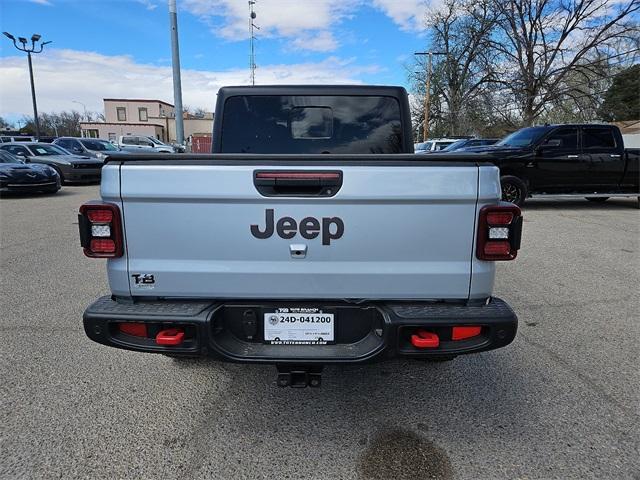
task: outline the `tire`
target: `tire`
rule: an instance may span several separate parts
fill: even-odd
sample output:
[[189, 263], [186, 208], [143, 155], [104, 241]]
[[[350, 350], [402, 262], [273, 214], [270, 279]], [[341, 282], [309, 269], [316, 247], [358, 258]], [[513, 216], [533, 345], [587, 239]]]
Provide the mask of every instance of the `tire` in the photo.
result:
[[507, 175], [500, 178], [501, 180], [502, 200], [513, 203], [518, 206], [522, 206], [524, 203], [528, 195], [528, 190], [525, 182], [516, 176]]
[[589, 201], [595, 203], [603, 203], [609, 199], [609, 197], [585, 197], [587, 201]]

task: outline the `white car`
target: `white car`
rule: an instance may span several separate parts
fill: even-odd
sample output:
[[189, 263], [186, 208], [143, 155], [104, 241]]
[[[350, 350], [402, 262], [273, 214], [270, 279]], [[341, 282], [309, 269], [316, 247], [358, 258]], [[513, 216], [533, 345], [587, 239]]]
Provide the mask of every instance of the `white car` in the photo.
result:
[[175, 147], [163, 143], [155, 138], [150, 136], [132, 135], [119, 136], [118, 146], [122, 149], [130, 152], [147, 153], [176, 153]]
[[414, 144], [414, 152], [420, 154], [437, 152], [442, 150], [457, 141], [459, 139], [440, 138], [435, 139], [431, 139], [426, 142]]

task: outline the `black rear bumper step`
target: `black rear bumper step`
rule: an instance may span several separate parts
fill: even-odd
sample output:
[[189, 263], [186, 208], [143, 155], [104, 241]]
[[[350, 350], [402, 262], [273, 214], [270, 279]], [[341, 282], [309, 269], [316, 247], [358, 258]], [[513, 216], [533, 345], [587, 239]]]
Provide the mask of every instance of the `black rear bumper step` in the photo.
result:
[[[347, 302], [326, 300], [290, 301], [195, 301], [161, 300], [121, 303], [107, 296], [99, 299], [87, 308], [83, 316], [85, 332], [94, 341], [106, 345], [130, 350], [191, 356], [211, 356], [225, 361], [287, 365], [318, 365], [334, 363], [358, 363], [382, 360], [399, 356], [421, 358], [452, 356], [489, 350], [506, 346], [514, 339], [517, 329], [517, 317], [507, 303], [495, 296], [484, 305], [414, 302], [374, 302], [356, 305]], [[262, 335], [264, 313], [285, 306], [316, 306], [335, 313], [335, 342], [325, 345], [275, 345], [263, 342]], [[440, 342], [437, 348], [416, 348], [411, 339], [418, 329], [425, 329], [438, 336]], [[158, 345], [154, 337], [158, 331], [177, 328], [184, 332], [184, 340], [178, 345]], [[452, 340], [452, 326], [481, 326], [481, 333], [470, 338], [459, 340]], [[119, 323], [143, 323], [148, 336], [136, 336], [123, 332]]]

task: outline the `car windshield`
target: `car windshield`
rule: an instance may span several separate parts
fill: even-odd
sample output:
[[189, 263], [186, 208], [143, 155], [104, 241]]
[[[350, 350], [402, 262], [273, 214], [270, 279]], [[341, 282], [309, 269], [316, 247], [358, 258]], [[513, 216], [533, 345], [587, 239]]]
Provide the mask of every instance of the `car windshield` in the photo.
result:
[[103, 140], [81, 140], [81, 142], [87, 150], [96, 151], [119, 151], [114, 145], [107, 141]]
[[548, 131], [548, 127], [529, 127], [517, 131], [509, 135], [497, 143], [496, 145], [520, 147], [529, 146], [535, 143]]
[[435, 149], [437, 151], [441, 151], [448, 147], [449, 146], [455, 142], [436, 142]]
[[432, 142], [426, 142], [421, 144], [420, 144], [417, 150], [415, 151], [430, 151], [432, 148]]
[[38, 144], [28, 146], [35, 156], [43, 156], [66, 155], [70, 155], [70, 153], [63, 149], [54, 145], [48, 144]]
[[466, 139], [462, 139], [454, 142], [447, 146], [446, 148], [442, 149], [442, 151], [454, 151], [464, 147], [467, 141]]
[[0, 150], [0, 163], [17, 163], [21, 164], [25, 162], [17, 156], [12, 154], [9, 152], [2, 150]]
[[154, 137], [145, 137], [147, 138], [153, 142], [154, 144], [159, 145], [165, 145]]

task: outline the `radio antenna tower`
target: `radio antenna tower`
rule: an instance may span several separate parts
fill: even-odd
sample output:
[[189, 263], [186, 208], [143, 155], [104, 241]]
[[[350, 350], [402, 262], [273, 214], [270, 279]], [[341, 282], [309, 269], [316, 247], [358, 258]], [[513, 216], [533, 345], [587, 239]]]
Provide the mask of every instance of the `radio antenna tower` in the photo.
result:
[[254, 5], [256, 4], [256, 0], [249, 0], [248, 2], [250, 11], [249, 20], [250, 42], [250, 69], [251, 85], [255, 87], [255, 71], [257, 67], [255, 60], [255, 42], [256, 38], [254, 33], [254, 29], [261, 29], [253, 23], [256, 17], [256, 14], [254, 10]]

